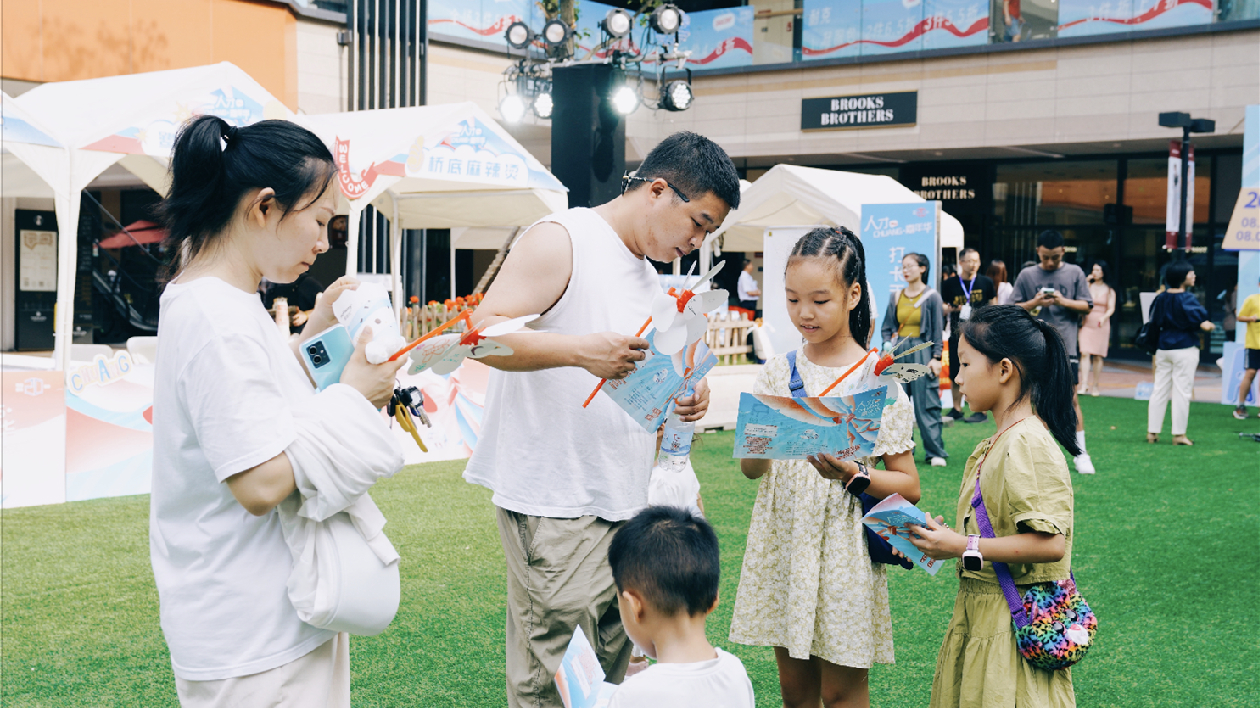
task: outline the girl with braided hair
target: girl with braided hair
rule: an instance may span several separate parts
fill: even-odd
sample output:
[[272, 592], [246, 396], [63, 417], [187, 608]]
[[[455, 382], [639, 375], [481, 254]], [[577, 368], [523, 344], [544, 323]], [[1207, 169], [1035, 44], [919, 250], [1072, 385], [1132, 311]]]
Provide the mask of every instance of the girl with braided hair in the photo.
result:
[[[824, 454], [807, 460], [741, 460], [741, 470], [749, 479], [760, 479], [735, 607], [730, 639], [743, 645], [774, 646], [784, 706], [867, 706], [870, 702], [867, 674], [873, 663], [892, 663], [894, 658], [885, 566], [872, 563], [863, 529], [861, 499], [845, 489], [856, 476], [869, 475], [867, 493], [880, 498], [896, 493], [913, 502], [920, 498], [919, 481], [912, 455], [913, 410], [901, 386], [890, 386], [889, 395], [897, 400], [885, 409], [873, 456], [854, 462]], [[848, 374], [828, 395], [842, 396], [857, 392], [879, 358], [868, 353], [872, 322], [862, 243], [849, 230], [816, 229], [799, 240], [788, 260], [785, 281], [789, 317], [804, 339], [803, 347], [766, 363], [756, 383], [755, 393], [788, 396], [795, 371], [808, 394], [817, 395], [848, 370]]]

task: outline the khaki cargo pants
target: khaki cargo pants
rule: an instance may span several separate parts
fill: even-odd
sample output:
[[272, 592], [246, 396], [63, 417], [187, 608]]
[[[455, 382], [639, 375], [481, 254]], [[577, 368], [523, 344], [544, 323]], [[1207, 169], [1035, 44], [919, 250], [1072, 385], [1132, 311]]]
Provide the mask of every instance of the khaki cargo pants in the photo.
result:
[[610, 522], [593, 516], [565, 519], [530, 516], [496, 508], [496, 516], [507, 565], [506, 674], [508, 705], [512, 708], [563, 708], [554, 677], [575, 627], [580, 625], [592, 644], [610, 683], [621, 683], [633, 648], [621, 623], [611, 569], [607, 561], [607, 551], [615, 531], [624, 522]]

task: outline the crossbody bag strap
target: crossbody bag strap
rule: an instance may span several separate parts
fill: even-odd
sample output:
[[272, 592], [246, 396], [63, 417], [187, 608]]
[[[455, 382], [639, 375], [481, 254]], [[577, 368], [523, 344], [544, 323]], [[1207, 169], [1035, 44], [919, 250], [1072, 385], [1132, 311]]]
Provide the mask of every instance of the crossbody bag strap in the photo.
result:
[[797, 398], [807, 397], [803, 381], [797, 368], [796, 357], [797, 352], [791, 349], [786, 355], [790, 370], [789, 388], [792, 397]]
[[[1014, 582], [1007, 563], [991, 561], [1014, 622], [1018, 629], [1027, 626], [1029, 621], [1024, 608], [1023, 600]], [[971, 502], [981, 534], [982, 538], [996, 538], [982, 495], [980, 485], [982, 466], [992, 449], [992, 445], [977, 465], [975, 491]], [[993, 445], [997, 442], [995, 438]]]

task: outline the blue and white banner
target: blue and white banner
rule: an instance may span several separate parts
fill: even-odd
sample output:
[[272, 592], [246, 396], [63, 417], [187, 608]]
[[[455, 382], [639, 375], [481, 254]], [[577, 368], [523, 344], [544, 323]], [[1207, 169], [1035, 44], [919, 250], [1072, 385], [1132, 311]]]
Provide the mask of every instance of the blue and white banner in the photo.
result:
[[803, 28], [802, 39], [802, 60], [812, 60], [839, 57], [857, 56], [861, 53], [862, 0], [805, 0], [802, 13]]
[[864, 0], [862, 8], [862, 55], [871, 55], [917, 51], [922, 49], [924, 25], [924, 8], [922, 0]]
[[889, 295], [907, 286], [902, 274], [902, 261], [907, 254], [918, 253], [928, 256], [931, 275], [938, 272], [937, 204], [932, 202], [893, 204], [866, 204], [862, 206], [860, 234], [867, 260], [866, 272], [875, 312], [872, 330], [872, 344], [879, 337]]
[[923, 49], [933, 49], [983, 45], [988, 42], [989, 15], [989, 3], [985, 0], [925, 0], [925, 13], [923, 43]]
[[536, 31], [541, 30], [542, 15], [530, 0], [431, 0], [428, 4], [428, 30], [432, 33], [454, 38], [506, 44], [504, 34], [508, 26], [516, 21], [525, 21]]
[[712, 69], [751, 65], [753, 57], [753, 6], [686, 13], [679, 35], [680, 49], [692, 51], [687, 63], [694, 69]]
[[1060, 0], [1058, 36], [1067, 37], [1117, 33], [1139, 30], [1212, 23], [1213, 19], [1213, 0]]

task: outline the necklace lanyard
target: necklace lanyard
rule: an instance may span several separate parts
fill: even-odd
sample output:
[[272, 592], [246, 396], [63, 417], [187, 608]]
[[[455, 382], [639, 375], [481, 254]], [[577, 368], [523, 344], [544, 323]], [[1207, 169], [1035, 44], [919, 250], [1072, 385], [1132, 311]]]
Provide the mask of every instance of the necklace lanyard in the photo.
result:
[[971, 295], [974, 288], [975, 275], [973, 275], [970, 281], [970, 284], [965, 284], [960, 274], [959, 277], [960, 285], [964, 291], [966, 300], [966, 304], [970, 305], [971, 299]]

